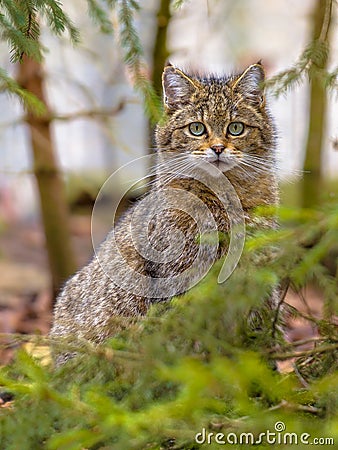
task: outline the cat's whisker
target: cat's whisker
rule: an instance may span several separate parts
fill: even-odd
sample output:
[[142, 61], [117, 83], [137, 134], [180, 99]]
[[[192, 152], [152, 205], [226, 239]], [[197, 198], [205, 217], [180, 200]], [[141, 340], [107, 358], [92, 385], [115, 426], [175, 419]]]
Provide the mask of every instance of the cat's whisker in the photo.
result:
[[161, 185], [166, 185], [175, 179], [180, 178], [191, 175], [191, 169], [195, 167], [195, 163], [193, 161], [189, 161], [189, 158], [184, 158], [184, 161], [175, 161], [175, 163], [167, 165], [157, 172], [157, 175], [160, 179]]
[[170, 171], [175, 170], [181, 167], [184, 167], [184, 165], [188, 160], [187, 156], [185, 155], [178, 155], [171, 159], [172, 158], [170, 158], [157, 164], [153, 169], [153, 171], [150, 171], [150, 175], [154, 175], [154, 176], [162, 172]]
[[276, 159], [276, 155], [272, 154], [268, 154], [264, 155], [255, 154], [248, 152], [244, 154], [246, 155], [244, 156], [259, 160], [274, 160]]
[[239, 164], [239, 165], [236, 166], [236, 168], [242, 171], [243, 173], [244, 171], [245, 176], [251, 179], [254, 179], [255, 178], [253, 174], [249, 172], [246, 168]]
[[[162, 166], [158, 166], [156, 170], [150, 171], [147, 177], [152, 177], [161, 176], [161, 178], [167, 185], [167, 179], [173, 175], [174, 177], [178, 175], [182, 171], [184, 171], [186, 165], [185, 161], [175, 161], [175, 164], [163, 164]], [[152, 187], [156, 185], [158, 181], [157, 182], [156, 178], [150, 180], [146, 183], [142, 184], [138, 189], [142, 189]]]
[[256, 165], [264, 167], [273, 167], [275, 163], [272, 161], [261, 161], [244, 157], [243, 159], [247, 162], [256, 164]]
[[251, 162], [245, 161], [243, 161], [242, 164], [244, 164], [248, 167], [252, 168], [254, 170], [259, 171], [263, 173], [268, 173], [273, 171], [273, 167], [269, 166], [267, 166]]
[[245, 161], [246, 164], [250, 167], [251, 167], [256, 170], [260, 171], [264, 173], [271, 173], [271, 172], [275, 173], [273, 167], [268, 165], [263, 165], [251, 162]]
[[244, 156], [246, 158], [247, 158], [259, 161], [275, 161], [276, 159], [275, 155], [267, 155], [263, 156], [259, 155], [254, 155], [249, 153], [245, 153]]
[[247, 167], [254, 171], [264, 174], [270, 173], [273, 174], [275, 173], [273, 169], [273, 167], [266, 167], [258, 166], [250, 162], [249, 162], [242, 160], [239, 164]]
[[254, 167], [250, 164], [242, 160], [242, 161], [239, 162], [239, 166], [243, 167], [243, 166], [252, 170], [252, 169], [255, 170], [258, 168]]
[[[209, 161], [205, 152], [200, 150], [196, 150], [190, 153], [169, 155], [171, 154], [162, 154], [162, 158], [164, 155], [164, 160], [150, 168], [149, 176], [160, 177], [157, 179], [149, 180], [149, 182], [142, 185], [142, 188], [152, 188], [160, 183], [162, 187], [166, 186], [176, 179], [193, 175], [192, 171], [196, 166], [196, 160]], [[266, 174], [268, 173], [275, 174], [275, 157], [271, 155], [262, 156], [245, 153], [239, 160], [237, 167], [244, 173], [246, 177], [253, 179], [257, 173]]]
[[246, 154], [244, 158], [245, 159], [248, 161], [257, 163], [257, 164], [277, 168], [280, 161], [275, 157], [270, 155], [268, 155], [265, 157], [259, 157], [251, 155]]
[[174, 171], [178, 171], [185, 168], [187, 164], [188, 161], [186, 160], [178, 161], [173, 161], [168, 164], [164, 164], [158, 167], [157, 174], [165, 173], [166, 172], [170, 171], [170, 172]]
[[274, 167], [275, 165], [275, 161], [273, 160], [263, 160], [265, 159], [260, 160], [253, 158], [249, 156], [245, 155], [243, 159], [245, 161], [256, 165], [260, 167], [269, 167], [267, 168]]

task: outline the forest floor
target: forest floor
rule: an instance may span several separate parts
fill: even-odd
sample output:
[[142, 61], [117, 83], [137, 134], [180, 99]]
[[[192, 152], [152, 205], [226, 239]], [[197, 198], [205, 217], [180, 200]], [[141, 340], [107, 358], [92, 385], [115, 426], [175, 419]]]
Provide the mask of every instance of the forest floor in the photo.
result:
[[[41, 227], [37, 222], [24, 224], [20, 223], [5, 227], [0, 234], [0, 335], [0, 365], [7, 364], [12, 358], [16, 345], [11, 345], [11, 339], [7, 336], [14, 333], [29, 335], [33, 334], [46, 335], [49, 331], [52, 318], [52, 297], [48, 286], [50, 286], [46, 254], [44, 244], [44, 235]], [[78, 267], [83, 266], [91, 257], [93, 250], [91, 239], [90, 215], [73, 215], [71, 219], [71, 226], [74, 249], [78, 259]], [[289, 290], [285, 301], [305, 314], [320, 318], [322, 311], [323, 297], [320, 291], [313, 286], [309, 286], [299, 294]], [[293, 318], [289, 320], [287, 337], [291, 342], [315, 337], [317, 332], [316, 328], [309, 321], [299, 318]], [[281, 370], [290, 370], [290, 360], [280, 364]]]

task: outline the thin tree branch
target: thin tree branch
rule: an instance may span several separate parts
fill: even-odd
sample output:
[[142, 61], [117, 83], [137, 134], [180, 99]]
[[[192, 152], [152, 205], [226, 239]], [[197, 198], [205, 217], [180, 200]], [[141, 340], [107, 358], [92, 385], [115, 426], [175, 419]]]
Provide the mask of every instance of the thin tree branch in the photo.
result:
[[296, 347], [310, 343], [315, 343], [322, 342], [326, 340], [325, 338], [315, 337], [311, 338], [309, 338], [296, 341], [289, 343], [286, 344], [286, 347]]
[[268, 412], [273, 411], [281, 409], [285, 409], [289, 410], [296, 411], [306, 412], [314, 414], [318, 414], [322, 412], [322, 409], [309, 405], [294, 404], [289, 402], [285, 400], [282, 400], [279, 404], [272, 407], [267, 410]]
[[333, 351], [337, 349], [338, 349], [338, 342], [337, 344], [333, 344], [320, 347], [317, 347], [310, 350], [300, 351], [300, 352], [278, 353], [272, 354], [270, 357], [277, 360], [284, 360], [301, 357], [302, 356], [310, 356], [315, 354], [319, 354]]
[[50, 116], [44, 117], [45, 120], [54, 121], [54, 120], [58, 121], [62, 121], [75, 120], [82, 118], [87, 118], [106, 117], [113, 116], [117, 114], [124, 109], [125, 105], [125, 101], [121, 101], [115, 108], [107, 109], [94, 109], [84, 110], [73, 113], [59, 115], [55, 114], [51, 114]]
[[[55, 120], [60, 121], [76, 120], [82, 118], [110, 117], [115, 115], [122, 111], [126, 105], [126, 103], [136, 103], [139, 101], [135, 99], [128, 100], [122, 100], [116, 107], [109, 109], [95, 109], [81, 110], [73, 113], [63, 114], [53, 114], [53, 113], [45, 115], [37, 119], [46, 122], [50, 122]], [[13, 121], [9, 122], [4, 122], [0, 123], [0, 128], [4, 128], [21, 124], [27, 120], [27, 116], [22, 116], [17, 119]]]
[[289, 280], [286, 280], [286, 283], [282, 291], [282, 286], [280, 286], [280, 291], [281, 289], [280, 295], [280, 299], [277, 305], [276, 311], [275, 312], [273, 321], [272, 326], [272, 338], [275, 339], [276, 334], [277, 330], [277, 326], [281, 308], [285, 301], [285, 297], [288, 289], [289, 287]]
[[309, 383], [307, 382], [299, 371], [296, 364], [293, 364], [293, 368], [295, 373], [303, 387], [307, 389], [309, 387]]
[[328, 36], [332, 14], [332, 6], [333, 0], [326, 0], [325, 13], [323, 21], [322, 26], [318, 40], [323, 42], [327, 42]]

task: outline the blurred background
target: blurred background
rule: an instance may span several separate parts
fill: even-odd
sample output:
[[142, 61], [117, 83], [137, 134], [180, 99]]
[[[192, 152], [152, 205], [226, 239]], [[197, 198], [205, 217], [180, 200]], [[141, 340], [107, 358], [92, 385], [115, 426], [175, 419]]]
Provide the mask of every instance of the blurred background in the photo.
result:
[[[26, 113], [18, 100], [0, 90], [0, 331], [5, 332], [48, 332], [53, 296], [68, 275], [86, 262], [93, 252], [90, 233], [90, 215], [97, 193], [107, 177], [123, 164], [152, 151], [151, 129], [141, 96], [134, 88], [133, 72], [126, 66], [117, 31], [112, 34], [102, 33], [88, 13], [86, 2], [79, 0], [69, 0], [62, 6], [81, 33], [81, 42], [74, 47], [66, 36], [56, 37], [42, 20], [40, 42], [45, 48], [45, 58], [40, 64], [24, 58], [22, 64], [10, 62], [10, 52], [6, 41], [0, 42], [0, 66], [24, 87], [30, 90], [48, 106], [48, 120], [38, 120]], [[260, 0], [186, 0], [178, 10], [164, 0], [143, 0], [134, 16], [134, 25], [143, 47], [145, 61], [144, 76], [152, 80], [155, 90], [160, 94], [160, 76], [165, 59], [182, 68], [192, 68], [207, 72], [228, 73], [239, 71], [261, 59], [269, 78], [294, 65], [309, 42], [323, 35], [323, 19], [328, 2], [318, 0], [275, 0], [271, 2]], [[338, 171], [338, 106], [336, 94], [326, 95], [322, 88], [305, 80], [278, 97], [268, 90], [269, 104], [278, 128], [279, 175], [281, 182], [282, 201], [287, 205], [308, 207], [326, 197], [335, 200]], [[337, 64], [338, 46], [337, 15], [333, 10], [330, 25], [324, 37], [330, 48], [328, 60], [323, 62], [328, 71]], [[52, 218], [59, 210], [66, 229], [59, 232]], [[116, 12], [106, 9], [110, 21], [117, 29], [120, 19]], [[147, 167], [133, 164], [135, 178], [145, 175]], [[315, 143], [314, 156], [307, 160], [310, 143]], [[43, 184], [55, 178], [54, 189]], [[64, 187], [66, 204], [58, 197]], [[47, 236], [59, 234], [54, 243]], [[308, 179], [310, 187], [304, 185], [302, 178]], [[41, 153], [52, 157], [46, 161]]]

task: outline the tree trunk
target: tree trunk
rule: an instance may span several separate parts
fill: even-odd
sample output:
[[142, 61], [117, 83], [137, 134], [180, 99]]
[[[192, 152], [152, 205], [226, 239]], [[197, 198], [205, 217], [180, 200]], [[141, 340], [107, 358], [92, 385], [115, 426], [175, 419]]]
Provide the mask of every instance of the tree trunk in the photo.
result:
[[[54, 297], [64, 282], [76, 269], [75, 259], [71, 244], [66, 197], [63, 181], [57, 164], [51, 136], [49, 113], [44, 117], [38, 117], [29, 111], [26, 121], [30, 130], [31, 144], [33, 155], [33, 168], [36, 179], [40, 199], [41, 213], [44, 229]], [[40, 99], [45, 104], [48, 111], [46, 99], [43, 88], [43, 69], [40, 63], [24, 56], [19, 71], [18, 80], [19, 84]]]
[[[320, 201], [320, 194], [324, 191], [322, 173], [323, 139], [325, 131], [326, 119], [327, 95], [325, 86], [322, 77], [316, 70], [312, 76], [310, 82], [310, 101], [309, 124], [304, 165], [304, 175], [301, 188], [302, 192], [302, 207], [312, 207], [318, 205]], [[312, 41], [321, 40], [328, 44], [328, 35], [332, 4], [332, 0], [316, 0], [313, 13], [313, 26]], [[328, 51], [327, 54], [320, 58], [320, 63], [316, 65], [318, 69], [326, 69]]]
[[167, 47], [167, 32], [171, 17], [170, 6], [170, 0], [160, 0], [160, 4], [159, 9], [157, 15], [157, 27], [153, 52], [153, 64], [152, 79], [154, 88], [157, 94], [161, 96], [162, 94], [162, 74], [165, 63], [169, 55]]
[[[154, 89], [157, 95], [162, 96], [162, 74], [165, 63], [169, 55], [167, 48], [167, 36], [168, 26], [171, 18], [170, 5], [170, 0], [160, 0], [159, 9], [157, 15], [157, 27], [154, 36], [154, 44], [152, 56], [152, 81]], [[150, 150], [149, 153], [153, 153], [152, 149], [154, 142], [153, 138], [154, 134], [154, 127], [150, 121], [148, 121], [148, 141]]]

